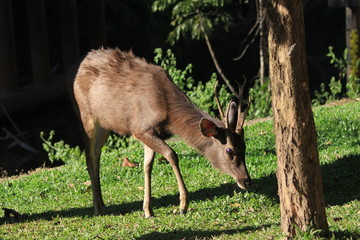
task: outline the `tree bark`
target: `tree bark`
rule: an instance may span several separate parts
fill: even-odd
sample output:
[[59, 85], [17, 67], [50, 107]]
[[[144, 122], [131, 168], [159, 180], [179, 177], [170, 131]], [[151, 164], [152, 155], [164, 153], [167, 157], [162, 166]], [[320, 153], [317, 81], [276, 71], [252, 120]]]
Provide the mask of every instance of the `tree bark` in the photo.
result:
[[267, 4], [269, 35], [268, 33], [269, 56], [269, 63], [272, 93], [272, 100], [274, 116], [274, 125], [276, 137], [276, 147], [278, 166], [277, 170], [278, 192], [280, 199], [281, 221], [282, 231], [289, 237], [294, 237], [298, 230], [306, 231], [310, 228], [320, 229], [327, 233], [328, 227], [325, 211], [321, 173], [317, 148], [317, 138], [309, 93], [307, 68], [305, 60], [305, 39], [302, 0], [271, 0]]

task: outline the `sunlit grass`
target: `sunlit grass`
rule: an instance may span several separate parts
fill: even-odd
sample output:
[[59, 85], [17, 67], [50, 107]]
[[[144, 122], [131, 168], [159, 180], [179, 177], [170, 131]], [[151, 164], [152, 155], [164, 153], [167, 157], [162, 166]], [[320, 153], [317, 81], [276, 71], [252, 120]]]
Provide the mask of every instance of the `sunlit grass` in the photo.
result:
[[[143, 150], [141, 145], [132, 141], [126, 149], [125, 142], [114, 137], [110, 139], [108, 144], [103, 150], [101, 173], [103, 195], [107, 208], [105, 216], [93, 216], [91, 191], [88, 185], [89, 178], [86, 170], [84, 157], [77, 159], [68, 159], [67, 164], [53, 169], [41, 169], [32, 174], [6, 180], [0, 182], [0, 206], [13, 209], [23, 214], [28, 214], [26, 218], [19, 220], [2, 216], [0, 220], [0, 239], [281, 239], [280, 216], [275, 173], [276, 167], [275, 144], [271, 120], [246, 127], [247, 165], [255, 185], [248, 191], [241, 191], [235, 185], [232, 178], [213, 169], [205, 159], [179, 141], [173, 141], [169, 143], [179, 155], [181, 168], [191, 199], [189, 213], [184, 216], [178, 214], [179, 199], [176, 181], [170, 165], [163, 161], [155, 161], [153, 175], [153, 203], [155, 218], [145, 219], [142, 212], [143, 186], [143, 175], [142, 166]], [[321, 161], [328, 221], [333, 235], [331, 239], [355, 239], [360, 237], [360, 173], [359, 119], [360, 107], [359, 102], [351, 102], [341, 106], [321, 107], [314, 109], [318, 136], [319, 153]], [[126, 168], [121, 166], [124, 156], [140, 165], [135, 168]], [[311, 231], [303, 235], [304, 240], [316, 238]]]

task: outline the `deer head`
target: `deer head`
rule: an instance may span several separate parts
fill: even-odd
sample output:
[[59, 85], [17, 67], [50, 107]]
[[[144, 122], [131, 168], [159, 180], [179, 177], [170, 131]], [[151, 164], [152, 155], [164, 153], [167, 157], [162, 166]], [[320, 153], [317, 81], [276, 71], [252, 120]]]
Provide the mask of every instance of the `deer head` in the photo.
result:
[[233, 177], [240, 188], [245, 189], [249, 188], [252, 183], [245, 164], [245, 153], [246, 147], [244, 137], [243, 125], [250, 105], [250, 101], [245, 102], [243, 98], [243, 94], [246, 81], [241, 85], [239, 85], [239, 98], [237, 102], [231, 100], [228, 105], [225, 116], [222, 109], [217, 92], [217, 82], [214, 87], [215, 97], [224, 126], [218, 126], [212, 121], [205, 118], [201, 119], [200, 124], [201, 133], [206, 137], [213, 137], [213, 144], [209, 151], [205, 154], [215, 167], [216, 167]]

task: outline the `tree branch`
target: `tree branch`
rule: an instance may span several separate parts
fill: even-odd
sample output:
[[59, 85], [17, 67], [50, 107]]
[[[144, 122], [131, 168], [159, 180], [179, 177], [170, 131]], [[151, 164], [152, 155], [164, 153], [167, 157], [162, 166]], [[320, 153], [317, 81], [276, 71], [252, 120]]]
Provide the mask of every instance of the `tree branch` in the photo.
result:
[[213, 62], [215, 66], [217, 71], [229, 89], [237, 98], [238, 96], [238, 94], [233, 87], [230, 82], [230, 81], [225, 75], [222, 70], [222, 69], [219, 64], [216, 57], [210, 41], [208, 36], [205, 30], [202, 17], [199, 10], [197, 8], [196, 12], [199, 18], [200, 28], [201, 32], [203, 32], [205, 40], [207, 46]]
[[214, 52], [210, 41], [208, 36], [205, 31], [203, 31], [205, 39], [205, 41], [212, 59], [213, 62], [217, 70], [220, 75], [231, 92], [237, 97], [238, 97], [238, 94], [233, 87], [230, 82], [230, 81], [225, 75], [222, 70], [222, 69], [219, 64], [216, 57]]

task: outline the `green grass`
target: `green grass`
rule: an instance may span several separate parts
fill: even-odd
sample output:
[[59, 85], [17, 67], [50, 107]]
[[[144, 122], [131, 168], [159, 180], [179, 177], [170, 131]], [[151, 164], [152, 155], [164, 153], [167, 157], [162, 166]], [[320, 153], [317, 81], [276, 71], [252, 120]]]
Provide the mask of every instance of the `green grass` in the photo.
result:
[[[143, 150], [140, 144], [132, 142], [128, 148], [117, 148], [124, 142], [115, 138], [110, 139], [109, 143], [103, 150], [101, 174], [103, 195], [107, 207], [105, 216], [93, 216], [91, 193], [85, 183], [89, 180], [83, 155], [80, 159], [72, 159], [70, 153], [65, 165], [51, 169], [39, 169], [31, 174], [0, 181], [0, 207], [9, 208], [28, 215], [25, 219], [18, 220], [0, 215], [0, 239], [281, 239], [283, 236], [280, 229], [280, 216], [275, 173], [276, 169], [276, 160], [274, 139], [271, 120], [246, 127], [247, 155], [247, 163], [254, 185], [249, 191], [241, 191], [235, 185], [232, 178], [213, 169], [206, 160], [180, 142], [170, 143], [179, 155], [182, 172], [190, 194], [190, 210], [186, 216], [178, 215], [178, 191], [176, 181], [170, 165], [162, 161], [156, 161], [153, 173], [153, 203], [155, 218], [145, 219], [142, 212], [143, 184], [142, 162]], [[360, 102], [352, 102], [339, 106], [314, 108], [318, 136], [327, 214], [331, 232], [331, 239], [356, 239], [360, 237], [360, 137]], [[121, 164], [124, 157], [128, 157], [131, 161], [139, 163], [138, 168], [122, 168]], [[316, 234], [312, 232], [302, 234], [298, 239], [314, 239]]]

